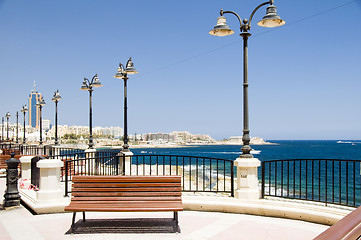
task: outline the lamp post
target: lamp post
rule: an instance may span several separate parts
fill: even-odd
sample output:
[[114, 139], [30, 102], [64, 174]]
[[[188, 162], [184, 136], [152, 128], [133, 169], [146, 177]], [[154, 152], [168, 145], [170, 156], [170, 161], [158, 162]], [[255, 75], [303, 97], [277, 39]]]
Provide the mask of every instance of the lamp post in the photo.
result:
[[2, 117], [2, 141], [4, 141], [4, 117]]
[[40, 107], [39, 108], [40, 120], [40, 139], [39, 144], [41, 145], [43, 144], [42, 137], [42, 106], [44, 106], [46, 104], [43, 98], [43, 96], [41, 99], [37, 101], [36, 106]]
[[21, 112], [23, 113], [24, 117], [23, 128], [24, 128], [23, 132], [24, 130], [23, 135], [23, 144], [25, 144], [26, 140], [25, 131], [26, 133], [25, 129], [26, 129], [25, 121], [25, 117], [26, 113], [28, 110], [27, 106], [25, 104], [22, 108]]
[[16, 127], [16, 143], [18, 143], [18, 117], [19, 115], [17, 110], [16, 116], [17, 120]]
[[7, 118], [7, 141], [9, 141], [9, 121], [10, 117], [11, 117], [9, 112], [8, 111], [5, 117]]
[[98, 79], [97, 74], [95, 74], [90, 82], [87, 78], [84, 78], [83, 84], [82, 85], [80, 89], [83, 90], [88, 90], [89, 92], [89, 134], [90, 132], [89, 139], [89, 148], [92, 149], [94, 145], [93, 143], [92, 130], [92, 97], [93, 87], [101, 87], [102, 85], [99, 81], [99, 77]]
[[139, 72], [134, 68], [134, 65], [130, 57], [126, 64], [125, 68], [123, 64], [119, 63], [118, 71], [114, 77], [119, 79], [123, 79], [124, 81], [124, 134], [123, 141], [124, 143], [122, 152], [129, 152], [128, 138], [127, 129], [127, 86], [128, 74], [131, 75]]
[[226, 36], [230, 35], [234, 33], [229, 27], [226, 23], [226, 18], [222, 15], [230, 13], [234, 15], [238, 18], [240, 25], [240, 35], [243, 39], [243, 125], [243, 138], [242, 136], [243, 145], [241, 149], [243, 151], [239, 158], [253, 158], [252, 154], [250, 154], [251, 148], [249, 144], [250, 143], [249, 126], [248, 99], [248, 39], [252, 34], [248, 32], [251, 28], [251, 22], [254, 15], [258, 9], [265, 5], [271, 5], [267, 7], [266, 17], [265, 15], [262, 20], [258, 22], [258, 25], [264, 27], [275, 27], [280, 26], [285, 24], [284, 20], [280, 19], [276, 12], [276, 7], [273, 5], [274, 1], [272, 0], [263, 3], [257, 6], [253, 11], [250, 16], [249, 20], [245, 19], [242, 20], [238, 14], [232, 11], [224, 11], [221, 8], [220, 15], [217, 20], [217, 24], [214, 29], [209, 32], [209, 34], [217, 36]]
[[59, 101], [60, 100], [62, 99], [60, 95], [58, 89], [54, 94], [52, 100], [53, 101], [55, 102], [55, 141], [55, 145], [59, 145], [58, 141], [57, 128], [57, 105]]

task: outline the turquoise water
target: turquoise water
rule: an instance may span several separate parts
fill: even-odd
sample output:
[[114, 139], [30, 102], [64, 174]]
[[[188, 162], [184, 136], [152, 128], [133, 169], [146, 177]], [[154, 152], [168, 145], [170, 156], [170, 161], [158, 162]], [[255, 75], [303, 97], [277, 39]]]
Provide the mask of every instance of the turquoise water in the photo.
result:
[[[266, 195], [305, 199], [326, 202], [332, 202], [343, 205], [356, 206], [361, 205], [361, 171], [359, 162], [355, 163], [351, 161], [333, 162], [328, 160], [326, 165], [326, 161], [314, 161], [314, 167], [309, 160], [307, 165], [305, 161], [297, 161], [289, 163], [289, 173], [285, 161], [284, 168], [282, 162], [265, 166], [265, 187]], [[295, 159], [330, 159], [353, 160], [361, 160], [361, 141], [316, 140], [310, 141], [271, 141], [275, 145], [252, 145], [254, 156], [261, 161]], [[234, 160], [241, 154], [241, 146], [231, 145], [216, 145], [214, 146], [198, 146], [175, 148], [165, 148], [131, 149], [135, 155], [141, 154], [162, 155], [172, 155], [206, 157]], [[258, 168], [258, 176], [261, 181], [261, 168]], [[230, 170], [226, 168], [226, 174], [230, 176]]]
[[[287, 140], [277, 141], [268, 141], [277, 144], [275, 145], [253, 145], [254, 158], [255, 157], [262, 161], [266, 160], [289, 159], [346, 159], [361, 160], [361, 140], [357, 141], [348, 141], [344, 140], [340, 142], [337, 140], [297, 140], [293, 141]], [[173, 155], [199, 156], [206, 157], [211, 157], [234, 160], [241, 154], [241, 146], [235, 145], [213, 145], [211, 146], [198, 146], [175, 148], [149, 148], [139, 149], [135, 148], [130, 150], [135, 154], [155, 154], [164, 155], [168, 154]]]

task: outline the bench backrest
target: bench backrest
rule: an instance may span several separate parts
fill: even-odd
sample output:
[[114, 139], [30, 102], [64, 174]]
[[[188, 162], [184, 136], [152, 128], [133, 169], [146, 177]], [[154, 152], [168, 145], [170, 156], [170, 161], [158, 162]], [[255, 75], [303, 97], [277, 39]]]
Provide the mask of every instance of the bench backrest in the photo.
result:
[[72, 189], [72, 200], [81, 201], [153, 201], [165, 200], [174, 201], [181, 200], [181, 176], [73, 176], [72, 181], [73, 182]]
[[[5, 161], [11, 158], [11, 156], [9, 155], [0, 155], [0, 169], [6, 169], [7, 167], [7, 165]], [[15, 155], [14, 157], [17, 159], [18, 159], [22, 156], [20, 155]], [[20, 167], [20, 163], [19, 166], [17, 167]]]

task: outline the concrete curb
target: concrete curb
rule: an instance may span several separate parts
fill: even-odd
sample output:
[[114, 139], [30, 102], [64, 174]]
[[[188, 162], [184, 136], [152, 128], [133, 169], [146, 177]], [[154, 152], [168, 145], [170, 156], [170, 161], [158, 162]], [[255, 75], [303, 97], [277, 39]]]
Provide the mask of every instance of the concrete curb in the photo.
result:
[[354, 209], [344, 209], [332, 207], [322, 206], [316, 204], [308, 203], [288, 202], [263, 199], [248, 201], [222, 197], [196, 196], [183, 196], [183, 201], [184, 209], [189, 210], [206, 211], [217, 212], [234, 213], [255, 215], [273, 217], [285, 218], [289, 219], [300, 220], [327, 225], [332, 225], [351, 212]]

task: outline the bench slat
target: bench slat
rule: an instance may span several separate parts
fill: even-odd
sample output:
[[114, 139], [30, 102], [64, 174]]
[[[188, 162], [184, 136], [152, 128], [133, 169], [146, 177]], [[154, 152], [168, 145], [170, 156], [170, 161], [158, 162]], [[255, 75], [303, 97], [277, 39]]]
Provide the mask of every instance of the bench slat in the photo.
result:
[[181, 192], [93, 192], [89, 193], [85, 192], [72, 192], [72, 196], [108, 196], [112, 197], [127, 196], [181, 196]]
[[179, 203], [179, 201], [167, 201], [157, 200], [145, 201], [141, 200], [135, 201], [112, 201], [111, 203], [108, 201], [89, 200], [87, 201], [73, 201], [71, 205], [85, 205], [83, 206], [95, 204], [99, 205], [107, 205], [111, 204], [111, 206], [146, 206], [151, 205], [149, 206], [161, 205], [165, 207], [170, 206], [172, 206]]
[[167, 201], [180, 201], [182, 200], [181, 197], [164, 196], [164, 197], [153, 196], [137, 197], [109, 197], [105, 196], [107, 197], [74, 197], [70, 200], [73, 202], [90, 201], [111, 201], [109, 202], [118, 201], [160, 201], [158, 200]]
[[151, 207], [147, 208], [137, 208], [131, 207], [127, 208], [111, 207], [104, 209], [100, 209], [100, 208], [96, 206], [97, 207], [80, 207], [79, 209], [75, 208], [66, 208], [65, 211], [82, 212], [92, 211], [95, 212], [153, 212], [172, 211], [183, 211], [183, 208], [165, 208], [159, 207], [155, 208]]
[[71, 203], [69, 206], [65, 207], [66, 212], [67, 211], [117, 211], [121, 212], [136, 211], [182, 211], [183, 207], [181, 203], [179, 202], [175, 202], [172, 204], [164, 204], [163, 202], [159, 202], [157, 203], [153, 202], [148, 204], [147, 203], [131, 204], [119, 204], [121, 203], [114, 204], [110, 204], [106, 203], [98, 204], [90, 203], [92, 204], [81, 204]]
[[123, 182], [123, 183], [150, 182], [180, 182], [181, 176], [174, 176], [176, 175], [170, 176], [160, 176], [156, 175], [158, 176], [121, 176], [121, 179], [120, 176], [102, 176], [100, 179], [99, 176], [73, 176], [72, 179], [73, 182], [103, 182], [114, 182], [119, 183]]
[[78, 188], [72, 189], [72, 192], [156, 192], [160, 191], [165, 192], [170, 192], [181, 191], [181, 187], [177, 187], [161, 188], [154, 188], [150, 187], [148, 188], [143, 187], [145, 188]]
[[107, 183], [109, 182], [101, 183], [95, 183], [88, 182], [84, 183], [73, 183], [72, 186], [73, 188], [77, 188], [96, 187], [121, 187], [129, 188], [144, 187], [181, 187], [181, 183], [142, 183]]

